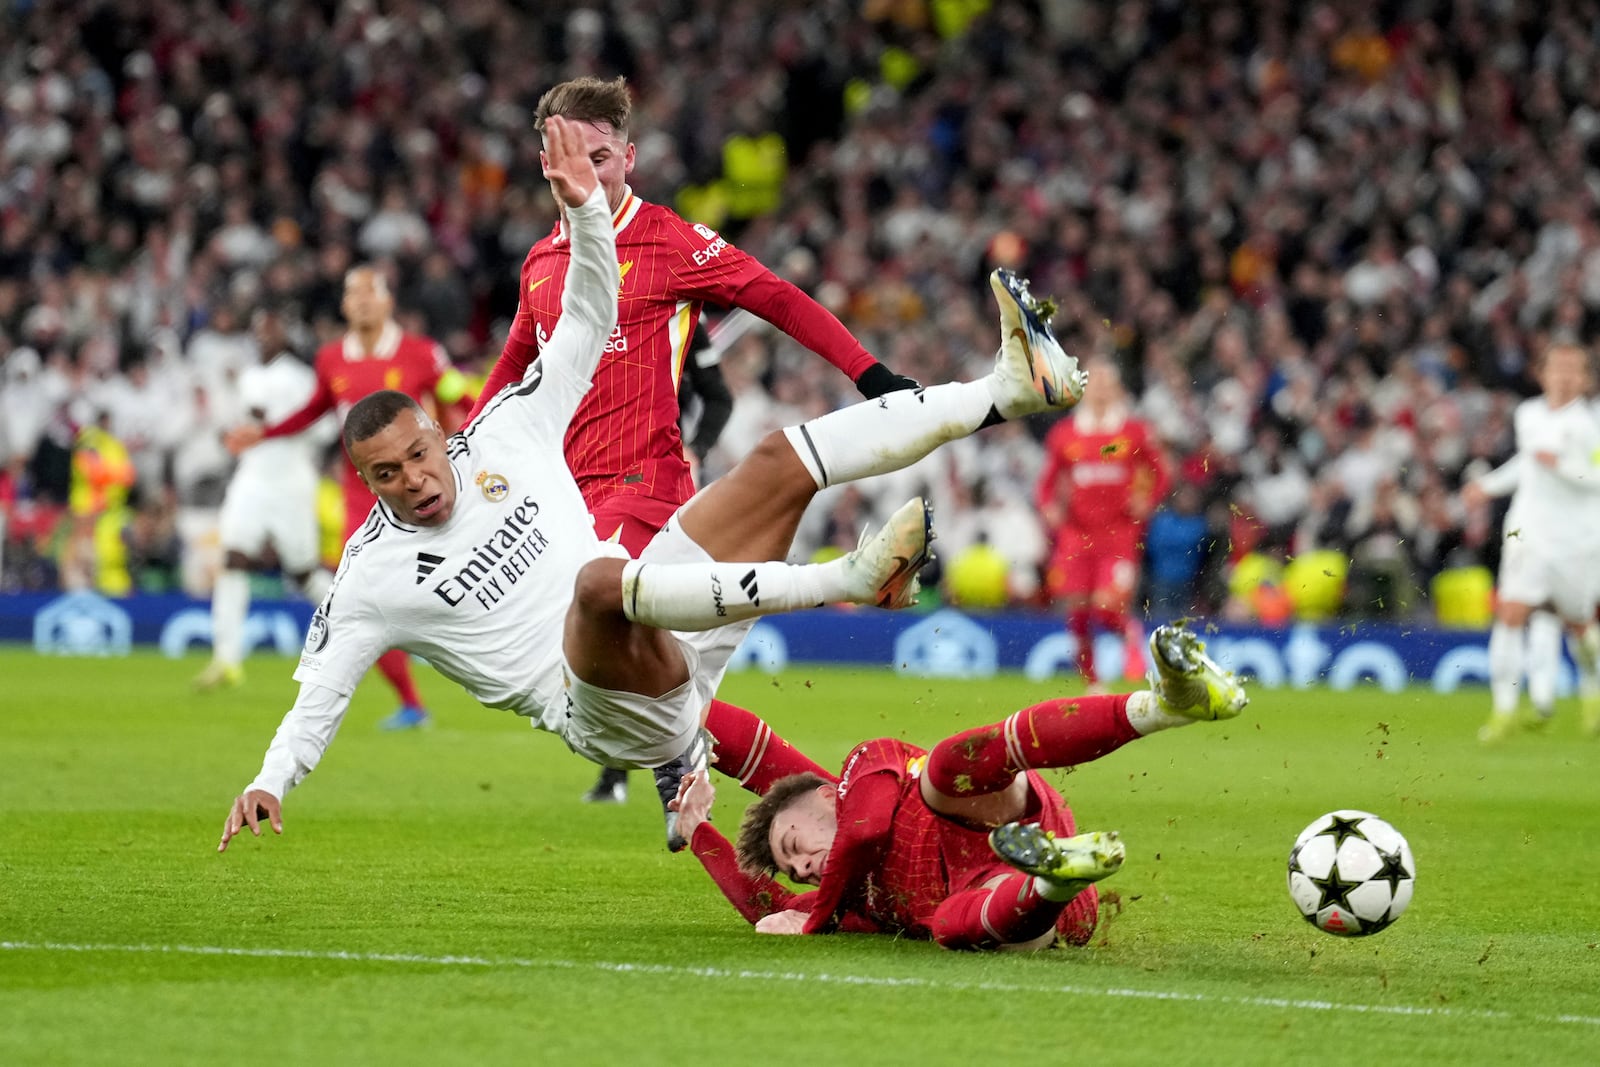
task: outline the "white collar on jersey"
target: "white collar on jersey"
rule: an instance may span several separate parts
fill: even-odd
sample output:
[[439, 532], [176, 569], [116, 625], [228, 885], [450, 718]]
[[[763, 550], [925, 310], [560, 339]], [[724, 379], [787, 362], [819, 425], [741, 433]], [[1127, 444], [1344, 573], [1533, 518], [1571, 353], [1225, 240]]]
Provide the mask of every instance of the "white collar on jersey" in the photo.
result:
[[[396, 321], [390, 320], [383, 327], [371, 357], [387, 361], [395, 355], [402, 337], [402, 332]], [[369, 354], [362, 349], [359, 339], [353, 331], [348, 331], [344, 337], [342, 343], [344, 357], [348, 361], [357, 361], [367, 358]]]
[[[623, 198], [619, 206], [612, 214], [614, 234], [620, 234], [635, 218], [644, 202], [633, 193], [630, 186], [624, 185]], [[564, 212], [558, 221], [554, 243], [558, 245], [565, 243], [568, 238]]]
[[1085, 408], [1079, 408], [1073, 412], [1073, 422], [1079, 433], [1111, 433], [1120, 429], [1129, 417], [1130, 412], [1127, 406], [1119, 404], [1108, 408], [1103, 419], [1097, 419]]

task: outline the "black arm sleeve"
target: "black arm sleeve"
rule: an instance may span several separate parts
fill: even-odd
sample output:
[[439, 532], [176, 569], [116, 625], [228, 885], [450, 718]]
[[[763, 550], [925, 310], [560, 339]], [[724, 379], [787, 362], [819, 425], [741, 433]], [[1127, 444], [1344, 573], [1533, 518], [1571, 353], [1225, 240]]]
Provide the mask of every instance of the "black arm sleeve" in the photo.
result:
[[703, 322], [697, 329], [694, 341], [686, 358], [684, 371], [686, 383], [691, 391], [700, 398], [702, 407], [695, 435], [689, 446], [698, 459], [703, 460], [719, 438], [731, 415], [733, 400], [718, 362], [703, 367], [696, 356], [703, 350], [711, 346]]

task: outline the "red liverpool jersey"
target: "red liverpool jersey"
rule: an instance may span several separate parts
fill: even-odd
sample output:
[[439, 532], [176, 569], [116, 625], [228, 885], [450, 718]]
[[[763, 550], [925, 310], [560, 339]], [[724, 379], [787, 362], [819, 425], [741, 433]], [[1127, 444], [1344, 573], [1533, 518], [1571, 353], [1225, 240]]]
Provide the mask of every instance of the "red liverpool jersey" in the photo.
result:
[[[621, 278], [618, 324], [607, 343], [591, 389], [578, 408], [565, 438], [566, 460], [591, 510], [617, 494], [640, 495], [681, 504], [695, 491], [679, 430], [678, 383], [704, 302], [745, 308], [772, 322], [855, 379], [874, 360], [837, 320], [788, 283], [705, 226], [688, 222], [666, 207], [646, 202], [627, 191], [613, 217]], [[552, 332], [560, 313], [570, 253], [564, 224], [558, 223], [554, 231], [532, 247], [522, 267], [519, 306], [503, 353], [481, 395], [477, 409], [508, 383], [519, 380]]]
[[[432, 395], [443, 375], [452, 369], [442, 347], [429, 338], [406, 334], [392, 321], [385, 326], [372, 353], [365, 353], [353, 333], [323, 346], [315, 356], [316, 391], [301, 410], [265, 430], [266, 436], [274, 437], [301, 432], [329, 411], [335, 411], [341, 422], [354, 403], [375, 392], [387, 389], [397, 390], [421, 402], [423, 397]], [[346, 456], [345, 481], [347, 500], [364, 515], [374, 501]]]
[[1166, 464], [1143, 423], [1116, 409], [1103, 419], [1097, 421], [1082, 409], [1053, 425], [1045, 440], [1045, 462], [1037, 485], [1036, 502], [1041, 514], [1061, 513], [1063, 498], [1065, 502], [1065, 527], [1105, 532], [1139, 530], [1166, 493], [1170, 482]]

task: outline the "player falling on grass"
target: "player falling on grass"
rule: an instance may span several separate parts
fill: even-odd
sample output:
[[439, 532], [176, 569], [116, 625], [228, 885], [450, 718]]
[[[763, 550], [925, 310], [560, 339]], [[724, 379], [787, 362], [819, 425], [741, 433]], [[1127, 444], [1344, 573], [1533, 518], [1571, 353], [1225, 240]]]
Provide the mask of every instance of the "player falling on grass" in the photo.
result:
[[[1592, 379], [1588, 353], [1574, 342], [1556, 342], [1546, 352], [1537, 372], [1543, 395], [1523, 401], [1514, 412], [1515, 454], [1507, 463], [1463, 487], [1463, 500], [1479, 507], [1490, 497], [1512, 494], [1505, 520], [1495, 619], [1488, 642], [1492, 711], [1478, 736], [1487, 743], [1505, 739], [1515, 728], [1523, 673], [1535, 714], [1528, 725], [1541, 726], [1552, 715], [1559, 670], [1562, 628], [1569, 630], [1585, 688], [1585, 729], [1600, 733], [1600, 701], [1595, 700], [1595, 648], [1583, 635], [1594, 619], [1600, 574], [1596, 574], [1597, 536], [1593, 518], [1600, 503], [1600, 422], [1586, 398]], [[1545, 605], [1555, 612], [1535, 611]]]
[[[315, 356], [316, 390], [302, 408], [274, 422], [249, 424], [229, 432], [226, 441], [236, 455], [262, 442], [301, 433], [332, 410], [342, 419], [356, 401], [381, 389], [397, 390], [420, 401], [434, 412], [459, 400], [464, 387], [463, 377], [452, 367], [442, 348], [432, 339], [404, 333], [393, 317], [394, 303], [384, 275], [373, 267], [361, 266], [346, 272], [341, 310], [350, 329], [343, 338], [324, 345]], [[400, 708], [382, 724], [390, 730], [421, 726], [428, 717], [405, 653], [396, 648], [378, 658], [377, 665], [400, 699]], [[346, 464], [343, 481], [347, 540], [361, 526], [374, 505], [374, 496], [352, 464]]]
[[[1164, 625], [1151, 634], [1151, 691], [1052, 700], [1023, 709], [999, 723], [978, 727], [944, 739], [928, 751], [892, 738], [864, 742], [847, 755], [841, 775], [829, 775], [791, 748], [765, 760], [771, 773], [784, 773], [746, 813], [735, 850], [707, 820], [713, 796], [708, 774], [690, 775], [676, 802], [680, 829], [724, 895], [758, 931], [768, 933], [878, 932], [933, 940], [944, 947], [966, 949], [1043, 949], [1059, 937], [1077, 945], [1089, 941], [1099, 907], [1094, 883], [1119, 869], [1125, 850], [1116, 833], [1078, 833], [1070, 807], [1036, 771], [1084, 764], [1150, 732], [1196, 721], [1232, 718], [1248, 703], [1243, 688], [1205, 655], [1200, 641], [1188, 631]], [[771, 877], [777, 873], [818, 890], [795, 894]], [[719, 737], [719, 762], [738, 762], [744, 752], [723, 753]]]
[[1083, 400], [1070, 417], [1059, 420], [1045, 438], [1045, 460], [1036, 489], [1036, 504], [1054, 544], [1047, 572], [1047, 585], [1051, 595], [1064, 603], [1068, 629], [1077, 643], [1077, 667], [1088, 684], [1097, 686], [1103, 673], [1094, 660], [1093, 634], [1100, 629], [1124, 635], [1126, 668], [1137, 664], [1144, 637], [1132, 603], [1138, 588], [1147, 522], [1165, 496], [1171, 479], [1159, 448], [1142, 422], [1134, 417], [1116, 364], [1099, 356], [1085, 363], [1090, 382]]
[[313, 618], [296, 675], [302, 689], [267, 751], [259, 775], [231, 805], [218, 850], [247, 825], [257, 835], [263, 818], [281, 832], [281, 800], [314, 768], [336, 732], [361, 673], [388, 647], [416, 651], [486, 705], [526, 715], [593, 762], [618, 767], [705, 767], [701, 720], [735, 647], [760, 615], [842, 602], [901, 607], [915, 599], [917, 573], [928, 558], [928, 515], [921, 500], [912, 500], [852, 553], [828, 563], [794, 566], [782, 563], [807, 504], [821, 488], [902, 469], [938, 446], [1002, 421], [1072, 405], [1083, 392], [1082, 373], [1051, 336], [1023, 282], [1001, 271], [990, 280], [1001, 312], [1002, 344], [992, 372], [981, 380], [893, 393], [769, 435], [738, 466], [684, 504], [635, 561], [622, 546], [598, 539], [584, 500], [561, 455], [565, 429], [586, 392], [616, 321], [618, 270], [609, 209], [576, 126], [554, 115], [546, 126], [546, 172], [567, 208], [573, 249], [560, 320], [526, 379], [503, 390], [465, 430], [449, 439], [409, 396], [385, 390], [355, 404], [342, 432], [351, 459], [380, 500], [349, 544], [332, 587]]
[[[321, 602], [332, 576], [319, 560], [316, 503], [318, 480], [317, 457], [329, 441], [316, 428], [266, 441], [242, 453], [225, 495], [218, 524], [225, 566], [216, 581], [211, 604], [213, 658], [194, 683], [201, 690], [240, 685], [243, 679], [244, 630], [250, 602], [250, 572], [264, 570], [269, 547], [284, 575], [313, 602]], [[240, 374], [239, 391], [243, 406], [258, 423], [273, 425], [304, 406], [316, 389], [315, 375], [291, 349], [280, 313], [270, 308], [256, 311], [252, 324], [260, 361]]]
[[[765, 319], [845, 373], [868, 398], [918, 384], [887, 370], [824, 307], [707, 227], [688, 223], [669, 208], [637, 198], [626, 182], [635, 164], [635, 145], [630, 141], [631, 96], [624, 80], [583, 77], [558, 84], [540, 97], [534, 123], [540, 131], [552, 115], [575, 122], [605, 193], [616, 239], [620, 277], [618, 322], [608, 340], [591, 389], [580, 404], [565, 437], [565, 456], [603, 539], [615, 540], [636, 556], [695, 489], [679, 431], [679, 385], [704, 303], [745, 309]], [[519, 306], [502, 353], [489, 376], [474, 414], [505, 386], [520, 380], [548, 341], [558, 321], [571, 257], [569, 227], [564, 210], [553, 232], [532, 246], [521, 269]], [[604, 801], [625, 795], [626, 771], [604, 770], [585, 798]]]

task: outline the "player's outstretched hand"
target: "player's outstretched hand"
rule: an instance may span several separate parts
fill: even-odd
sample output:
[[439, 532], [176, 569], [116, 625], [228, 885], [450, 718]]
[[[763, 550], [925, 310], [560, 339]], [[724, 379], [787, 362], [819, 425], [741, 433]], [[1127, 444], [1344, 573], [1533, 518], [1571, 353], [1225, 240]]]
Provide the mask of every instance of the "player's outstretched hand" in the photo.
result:
[[240, 834], [246, 826], [258, 838], [261, 834], [261, 822], [266, 821], [274, 832], [282, 835], [283, 827], [280, 799], [262, 790], [250, 790], [235, 799], [224, 826], [217, 850], [221, 852], [226, 850], [231, 839]]
[[238, 456], [264, 439], [264, 432], [261, 427], [254, 425], [242, 425], [226, 431], [223, 436], [223, 444], [233, 456]]
[[559, 200], [570, 208], [584, 203], [598, 184], [598, 178], [592, 161], [585, 150], [583, 138], [576, 124], [553, 114], [546, 120], [543, 132], [545, 147], [543, 155], [544, 173]]
[[682, 779], [677, 797], [668, 804], [669, 809], [678, 813], [677, 832], [686, 840], [691, 840], [699, 825], [709, 819], [715, 793], [708, 771], [697, 771], [685, 775]]
[[797, 935], [803, 933], [804, 927], [809, 915], [805, 911], [788, 910], [767, 915], [756, 922], [755, 929], [759, 934]]

